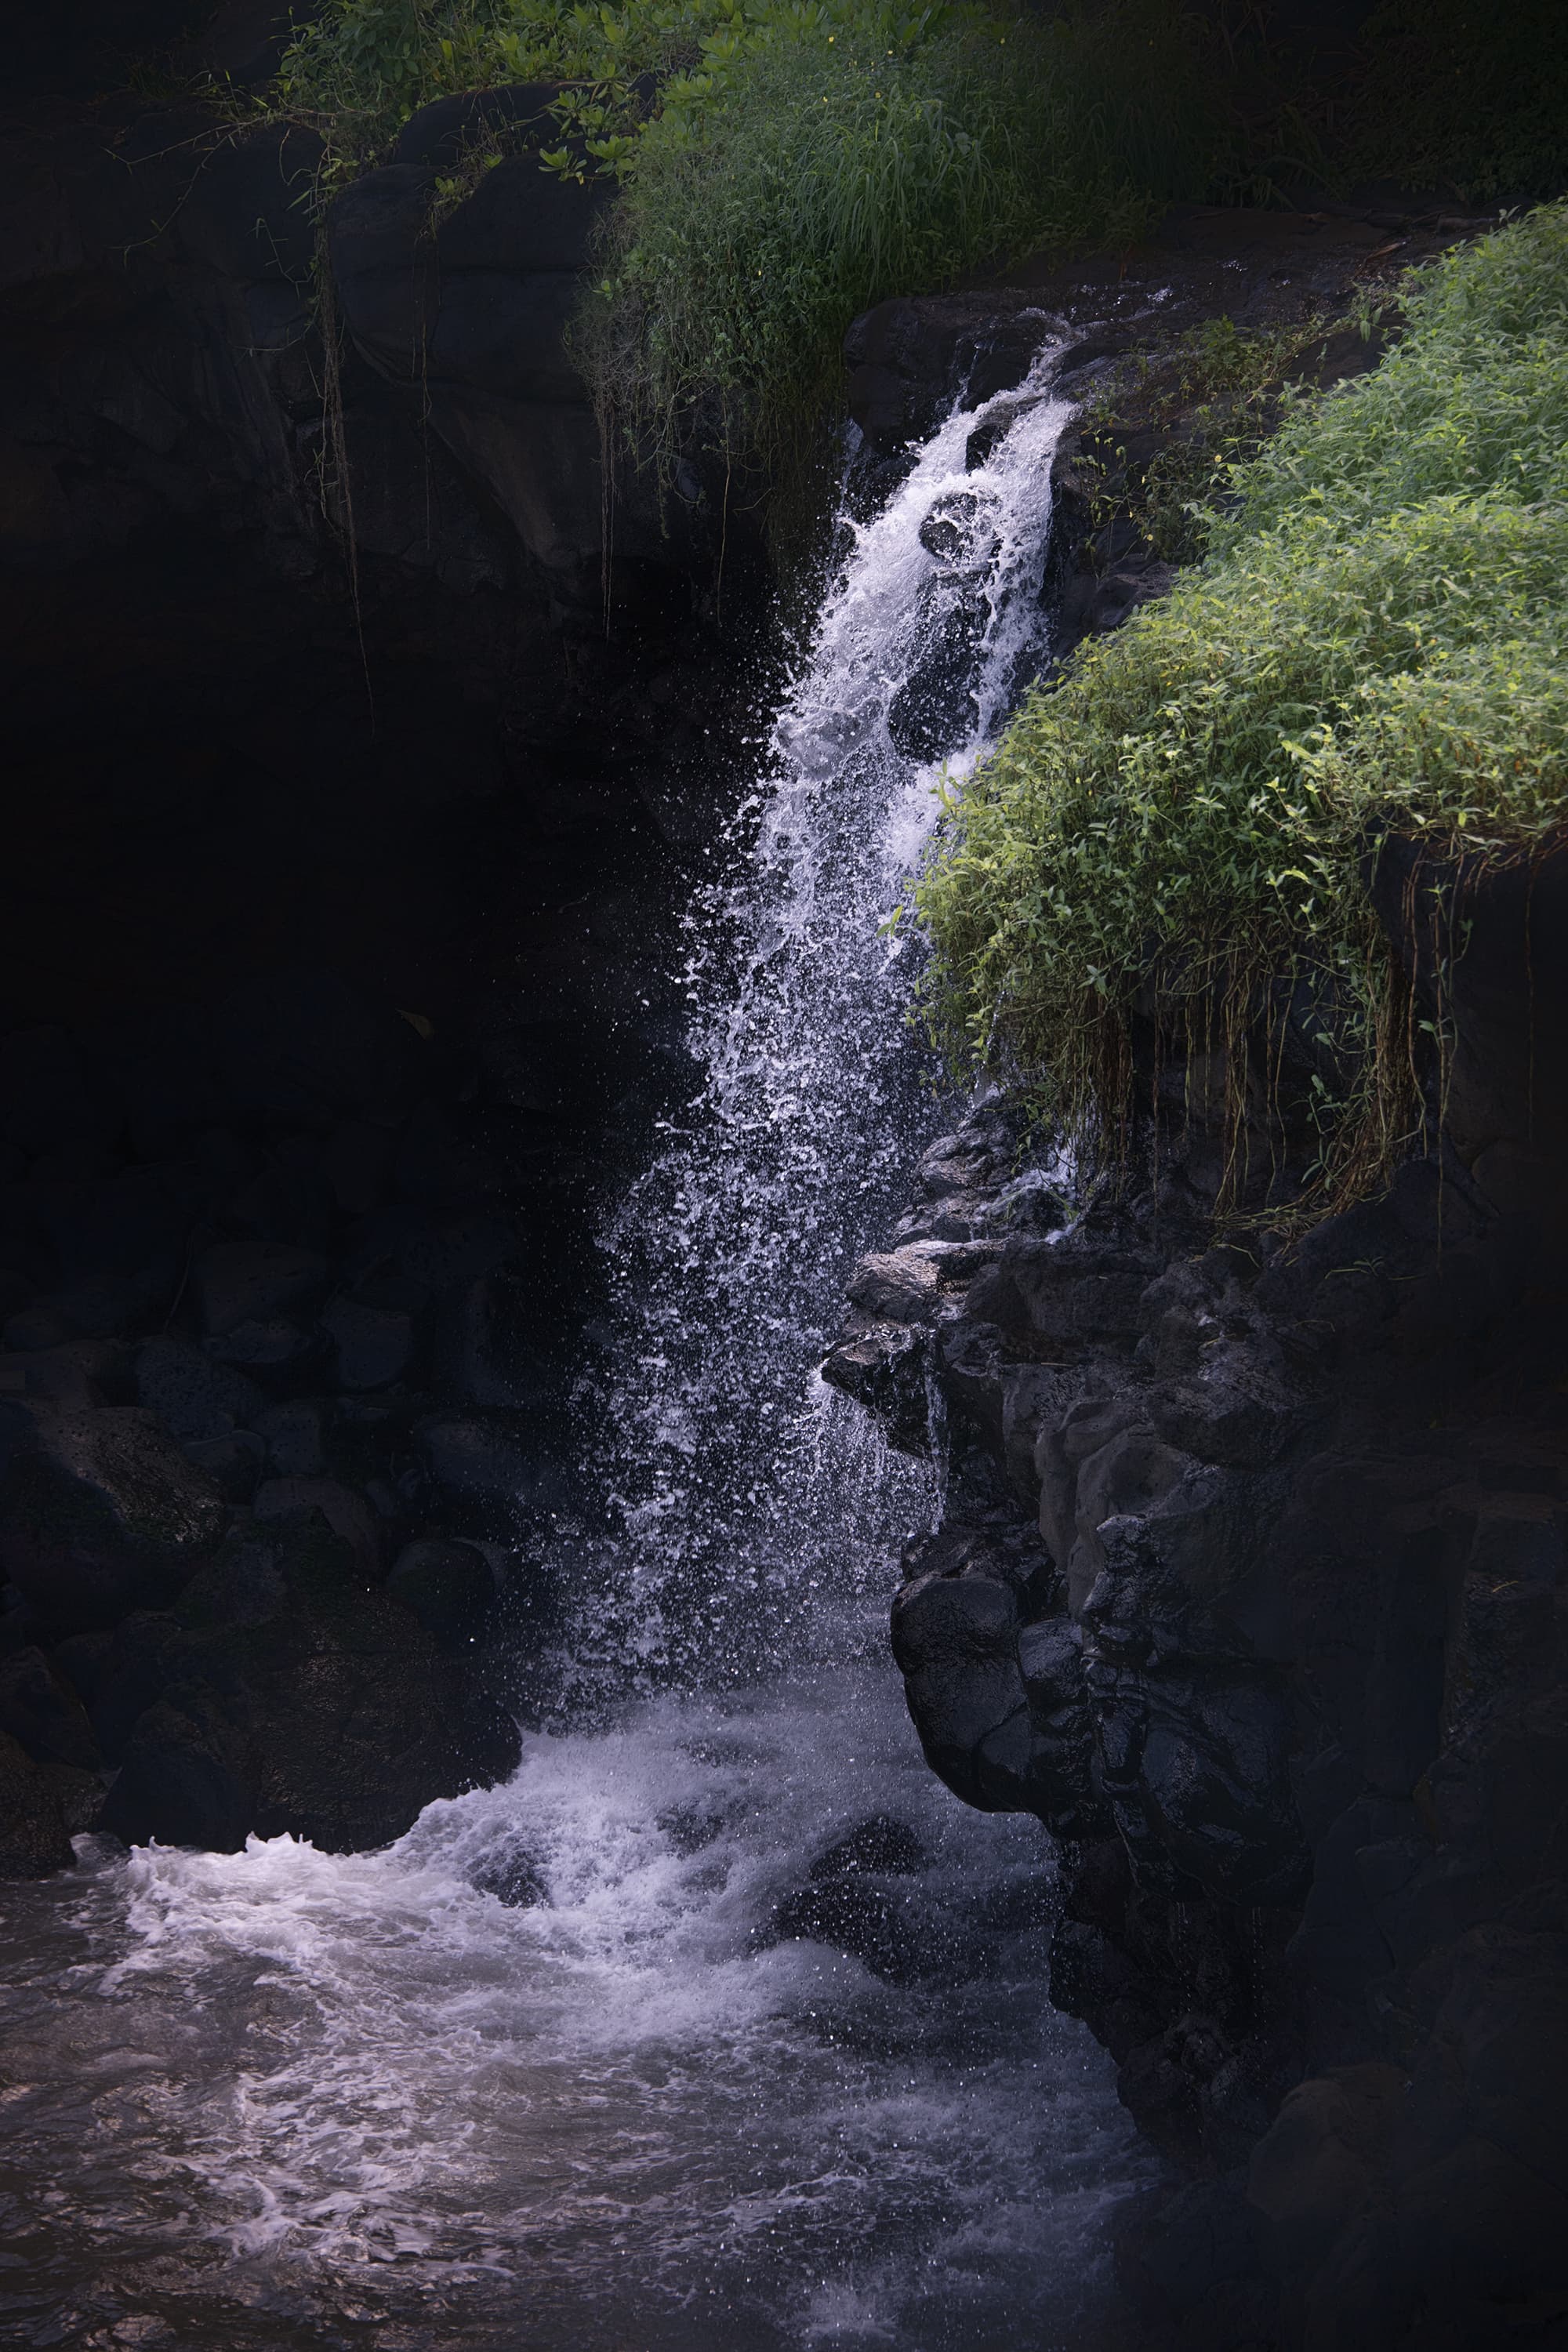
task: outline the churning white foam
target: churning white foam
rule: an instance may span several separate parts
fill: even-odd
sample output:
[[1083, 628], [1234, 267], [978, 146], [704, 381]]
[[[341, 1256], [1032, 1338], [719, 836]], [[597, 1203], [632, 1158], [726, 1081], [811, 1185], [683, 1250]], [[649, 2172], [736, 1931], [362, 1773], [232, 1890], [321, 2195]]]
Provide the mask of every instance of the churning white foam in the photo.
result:
[[[222, 2261], [226, 2298], [303, 2328], [353, 2303], [389, 2325], [438, 2288], [459, 2297], [447, 2344], [502, 2345], [607, 2345], [987, 2347], [1016, 2322], [1068, 2327], [1103, 2287], [1102, 2211], [1136, 2168], [1099, 2052], [1043, 1999], [1048, 1854], [1035, 1823], [966, 1814], [927, 1772], [883, 1674], [859, 1667], [726, 1699], [655, 1701], [615, 1730], [532, 1738], [511, 1784], [435, 1806], [382, 1854], [331, 1856], [284, 1837], [226, 1856], [158, 1849], [96, 1859], [88, 1894], [72, 1893], [80, 1950], [66, 2010], [43, 1994], [18, 2024], [39, 2083], [13, 2126], [37, 2179], [73, 2176], [121, 2294], [156, 2270], [173, 2244]], [[916, 1850], [880, 1886], [901, 1908], [913, 1973], [898, 1986], [779, 1917], [834, 1843], [871, 1819], [893, 1817]], [[47, 2078], [65, 2050], [80, 2074], [86, 2019], [98, 2127], [87, 2146], [61, 2145], [79, 2119], [53, 2112]]]
[[[1142, 2171], [1100, 2053], [1046, 2001], [1049, 1856], [1037, 1824], [965, 1812], [923, 1765], [883, 1644], [890, 1546], [934, 1513], [934, 1473], [889, 1457], [872, 1427], [812, 1375], [835, 1326], [846, 1264], [883, 1230], [941, 1110], [904, 1016], [916, 950], [887, 928], [924, 852], [941, 767], [969, 768], [1042, 656], [1051, 461], [1067, 411], [1050, 396], [1048, 358], [1018, 392], [946, 419], [875, 515], [844, 523], [842, 561], [774, 729], [737, 880], [697, 908], [688, 937], [695, 1096], [605, 1235], [618, 1292], [598, 1465], [614, 1526], [576, 1550], [584, 1575], [564, 1660], [590, 1706], [574, 1727], [532, 1737], [510, 1785], [434, 1805], [386, 1852], [338, 1857], [281, 1837], [231, 1855], [89, 1849], [85, 1876], [19, 1891], [3, 1994], [9, 2026], [0, 2200], [40, 2284], [4, 2302], [22, 2344], [455, 2352], [795, 2352], [825, 2345], [934, 2352], [1086, 2346], [1104, 2294], [1104, 2210]], [[862, 1893], [832, 1855], [844, 1836], [879, 1819], [894, 1867]]]

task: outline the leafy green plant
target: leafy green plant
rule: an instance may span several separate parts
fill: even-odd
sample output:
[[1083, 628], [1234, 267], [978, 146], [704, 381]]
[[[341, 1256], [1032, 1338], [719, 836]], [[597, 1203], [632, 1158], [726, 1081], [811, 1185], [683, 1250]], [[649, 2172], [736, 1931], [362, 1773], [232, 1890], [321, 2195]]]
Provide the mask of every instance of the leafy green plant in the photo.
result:
[[1060, 686], [1033, 694], [989, 761], [946, 798], [948, 828], [917, 899], [933, 946], [926, 1009], [956, 1057], [1008, 1071], [1093, 1148], [1115, 1157], [1128, 1148], [1136, 1024], [1145, 1023], [1222, 1094], [1230, 1144], [1229, 1200], [1247, 1194], [1259, 1054], [1278, 1072], [1281, 1005], [1307, 1006], [1308, 1114], [1317, 1134], [1300, 1207], [1320, 1213], [1378, 1182], [1406, 1142], [1416, 1110], [1411, 1007], [1367, 895], [1368, 863], [1391, 834], [1416, 840], [1437, 860], [1528, 858], [1562, 828], [1568, 800], [1568, 206], [1551, 205], [1406, 281], [1407, 333], [1370, 375], [1291, 406], [1271, 442], [1228, 474], [1229, 504], [1210, 510], [1208, 557], [1117, 635], [1081, 651]]
[[[268, 105], [320, 130], [328, 150], [320, 194], [387, 153], [400, 127], [429, 100], [499, 82], [555, 84], [559, 93], [523, 135], [547, 172], [612, 179], [619, 190], [577, 341], [607, 423], [643, 456], [667, 460], [695, 439], [784, 471], [838, 395], [837, 343], [854, 313], [889, 292], [928, 289], [1041, 241], [1131, 240], [1167, 197], [1207, 185], [1228, 136], [1214, 97], [1217, 52], [1175, 0], [1080, 0], [1046, 24], [990, 0], [331, 0], [291, 43]], [[445, 176], [437, 213], [459, 201], [474, 178], [468, 163]], [[497, 146], [487, 128], [475, 153]]]
[[626, 167], [582, 344], [600, 394], [640, 446], [668, 455], [698, 426], [728, 453], [763, 450], [776, 474], [810, 444], [838, 394], [837, 342], [854, 314], [892, 292], [934, 288], [1030, 245], [1134, 238], [1161, 202], [1182, 186], [1202, 186], [1222, 135], [1200, 83], [1202, 55], [1179, 16], [1155, 0], [1132, 0], [1110, 12], [1037, 25], [951, 8], [906, 18], [864, 7], [798, 9], [767, 37], [738, 39], [721, 61], [671, 83]]

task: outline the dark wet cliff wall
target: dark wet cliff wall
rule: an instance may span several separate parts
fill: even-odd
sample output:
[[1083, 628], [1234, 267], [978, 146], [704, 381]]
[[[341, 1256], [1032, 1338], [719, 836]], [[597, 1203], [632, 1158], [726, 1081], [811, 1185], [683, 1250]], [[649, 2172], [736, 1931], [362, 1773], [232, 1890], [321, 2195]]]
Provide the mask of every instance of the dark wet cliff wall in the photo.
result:
[[[517, 1741], [498, 1692], [550, 1616], [534, 1537], [572, 1502], [565, 1396], [597, 1296], [590, 1235], [597, 1208], [686, 1084], [671, 928], [717, 834], [734, 740], [763, 681], [739, 548], [721, 632], [703, 531], [623, 503], [606, 611], [597, 429], [562, 343], [592, 202], [519, 161], [432, 229], [430, 198], [454, 110], [410, 123], [398, 161], [340, 203], [326, 253], [310, 210], [314, 141], [292, 131], [239, 139], [210, 110], [119, 95], [126, 54], [184, 30], [167, 13], [110, 10], [24, 60], [0, 138], [0, 582], [8, 834], [0, 1000], [0, 1868], [54, 1869], [85, 1827], [221, 1847], [283, 1828], [348, 1847], [395, 1835], [430, 1798], [510, 1768]], [[197, 61], [252, 79], [276, 53], [266, 8], [226, 10]]]
[[[1058, 1842], [1062, 1877], [1051, 1992], [1110, 2049], [1126, 2105], [1185, 2179], [1124, 2217], [1122, 2276], [1152, 2327], [1189, 2347], [1423, 2352], [1561, 2343], [1568, 2306], [1568, 2188], [1560, 2119], [1568, 2081], [1564, 1540], [1568, 1454], [1563, 1339], [1568, 1296], [1568, 1137], [1563, 1127], [1568, 868], [1561, 850], [1506, 873], [1432, 871], [1394, 843], [1377, 862], [1374, 899], [1421, 1018], [1436, 1019], [1441, 962], [1455, 1038], [1440, 1126], [1386, 1192], [1296, 1237], [1215, 1225], [1226, 1145], [1205, 1120], [1205, 1084], [1170, 1040], [1137, 1171], [1085, 1186], [1027, 1127], [1026, 1105], [992, 1088], [927, 1160], [907, 1215], [851, 1282], [846, 1335], [824, 1369], [906, 1449], [940, 1448], [950, 1476], [942, 1527], [907, 1557], [891, 1639], [931, 1767], [971, 1805], [1035, 1812]], [[1113, 625], [1162, 583], [1135, 549], [1088, 539], [1068, 443], [1057, 584], [1065, 632]], [[917, 380], [917, 311], [862, 331], [868, 398]]]

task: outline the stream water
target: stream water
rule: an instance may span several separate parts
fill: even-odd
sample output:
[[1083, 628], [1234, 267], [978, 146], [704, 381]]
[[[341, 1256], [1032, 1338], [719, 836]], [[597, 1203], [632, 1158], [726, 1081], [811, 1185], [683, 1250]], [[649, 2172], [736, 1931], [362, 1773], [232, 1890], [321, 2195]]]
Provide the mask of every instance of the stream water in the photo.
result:
[[885, 1645], [885, 1613], [900, 1538], [932, 1520], [935, 1475], [896, 1457], [815, 1381], [851, 1257], [884, 1231], [940, 1112], [905, 1016], [910, 950], [888, 929], [931, 824], [935, 761], [970, 762], [1041, 657], [1051, 454], [1067, 412], [1050, 397], [1048, 356], [1020, 393], [949, 416], [874, 512], [842, 524], [840, 562], [740, 817], [740, 877], [693, 910], [687, 975], [700, 1091], [605, 1233], [616, 1302], [595, 1380], [609, 1535], [562, 1526], [559, 1563], [580, 1596], [554, 1660], [552, 1706], [510, 1785], [433, 1806], [386, 1852], [333, 1857], [284, 1837], [226, 1856], [84, 1841], [78, 1872], [6, 1894], [0, 2340], [30, 2346], [493, 2347], [495, 2352], [800, 2352], [818, 2345], [919, 2352], [1086, 2352], [1112, 2339], [1106, 2221], [1148, 2168], [1116, 2105], [1108, 2061], [1046, 2001], [1051, 1856], [1037, 1825], [963, 1810], [923, 1767]]

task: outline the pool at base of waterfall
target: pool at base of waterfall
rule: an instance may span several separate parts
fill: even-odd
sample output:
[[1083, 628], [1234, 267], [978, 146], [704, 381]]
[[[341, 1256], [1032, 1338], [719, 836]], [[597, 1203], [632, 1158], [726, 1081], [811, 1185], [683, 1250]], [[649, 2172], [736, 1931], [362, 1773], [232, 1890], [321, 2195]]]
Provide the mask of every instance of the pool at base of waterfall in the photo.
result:
[[900, 1459], [816, 1378], [854, 1260], [887, 1233], [942, 1113], [939, 1075], [906, 1016], [915, 962], [889, 930], [937, 814], [942, 760], [970, 766], [1045, 657], [1052, 457], [1065, 420], [1047, 349], [1018, 392], [966, 409], [962, 395], [871, 515], [842, 518], [837, 568], [734, 829], [735, 874], [695, 896], [684, 947], [698, 1091], [601, 1234], [611, 1300], [577, 1473], [609, 1530], [565, 1537], [551, 1569], [568, 1607], [554, 1655], [532, 1663], [566, 1731], [531, 1737], [510, 1784], [434, 1805], [384, 1852], [330, 1856], [284, 1837], [229, 1855], [85, 1843], [75, 1873], [11, 1891], [0, 1987], [0, 2336], [21, 2347], [506, 2352], [1111, 2352], [1110, 2213], [1157, 2170], [1117, 2104], [1110, 2059], [1047, 2003], [1052, 1855], [1037, 1822], [966, 1811], [928, 1771], [905, 1711], [880, 1613], [903, 1537], [936, 1516], [938, 1465]]
[[329, 1855], [284, 1837], [227, 1855], [85, 1842], [77, 1872], [8, 1894], [10, 1944], [0, 2001], [5, 2123], [0, 2336], [26, 2347], [374, 2347], [396, 2352], [787, 2352], [821, 2346], [921, 2352], [1082, 2352], [1113, 2340], [1107, 2221], [1118, 2199], [1154, 2176], [1116, 2103], [1110, 2061], [1044, 1998], [1050, 1853], [1036, 1823], [964, 1811], [924, 1767], [888, 1664], [869, 1659], [721, 1699], [652, 1702], [605, 1731], [532, 1738], [510, 1785], [431, 1806], [401, 1841], [377, 1854]]

